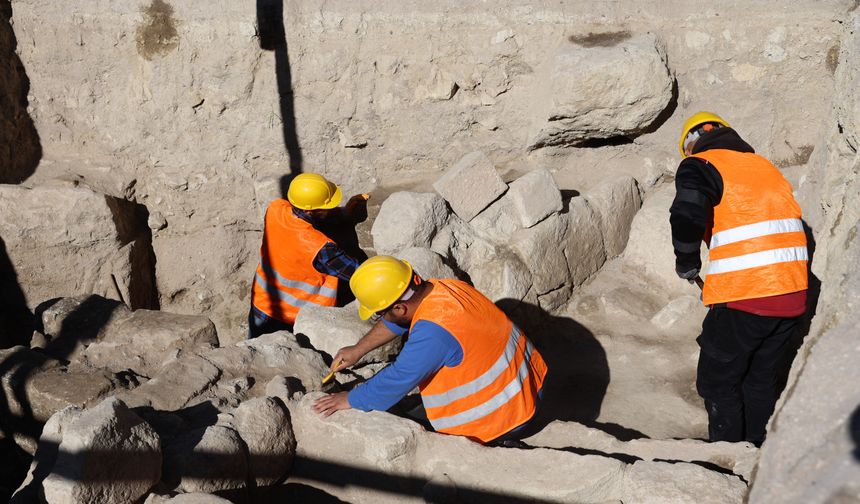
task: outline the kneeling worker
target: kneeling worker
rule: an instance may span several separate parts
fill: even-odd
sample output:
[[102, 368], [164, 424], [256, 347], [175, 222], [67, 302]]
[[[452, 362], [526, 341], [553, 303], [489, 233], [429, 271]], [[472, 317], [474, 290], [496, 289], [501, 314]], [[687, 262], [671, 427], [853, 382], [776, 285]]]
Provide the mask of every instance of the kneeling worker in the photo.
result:
[[[360, 262], [348, 254], [320, 229], [335, 217], [343, 195], [339, 187], [318, 174], [306, 173], [295, 177], [289, 185], [287, 200], [277, 198], [269, 206], [266, 212], [260, 258], [252, 286], [252, 304], [249, 316], [249, 338], [280, 330], [291, 330], [301, 306], [309, 304], [336, 306], [339, 280], [348, 281]], [[345, 207], [346, 217], [353, 223], [358, 222], [366, 200], [364, 196], [353, 196]]]
[[437, 432], [464, 436], [483, 443], [512, 439], [534, 417], [547, 368], [541, 355], [521, 330], [491, 301], [470, 285], [459, 280], [441, 279], [422, 280], [407, 262], [388, 256], [376, 256], [363, 263], [354, 273], [349, 285], [360, 303], [359, 315], [363, 320], [375, 316], [380, 320], [355, 346], [342, 348], [333, 358], [339, 369], [352, 365], [368, 352], [408, 332], [409, 337], [397, 359], [364, 384], [347, 393], [343, 392], [320, 398], [314, 405], [315, 411], [327, 416], [340, 409], [387, 410], [418, 385], [428, 420]]

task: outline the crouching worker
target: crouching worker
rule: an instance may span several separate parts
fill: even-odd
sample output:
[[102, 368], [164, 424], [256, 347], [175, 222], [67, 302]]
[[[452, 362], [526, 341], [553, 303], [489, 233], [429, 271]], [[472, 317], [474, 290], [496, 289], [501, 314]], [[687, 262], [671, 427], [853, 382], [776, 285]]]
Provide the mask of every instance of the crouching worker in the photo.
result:
[[367, 260], [357, 269], [349, 284], [359, 303], [359, 315], [362, 319], [377, 318], [377, 323], [356, 345], [340, 349], [333, 359], [339, 370], [352, 365], [368, 352], [408, 332], [408, 339], [396, 360], [364, 384], [350, 391], [328, 395], [316, 401], [313, 409], [326, 417], [341, 409], [388, 410], [418, 385], [427, 420], [437, 432], [465, 436], [478, 442], [497, 444], [516, 438], [535, 415], [547, 367], [542, 357], [522, 331], [486, 297], [465, 282], [447, 279], [422, 280], [407, 262], [388, 256], [377, 256]]
[[342, 190], [319, 174], [305, 173], [295, 177], [289, 185], [287, 200], [277, 198], [269, 206], [266, 213], [260, 259], [253, 282], [248, 337], [253, 338], [263, 334], [284, 330], [292, 331], [298, 313], [304, 305], [336, 306], [339, 280], [348, 281], [360, 263], [321, 230], [334, 219], [347, 220], [353, 225], [361, 220], [358, 216], [366, 214], [366, 199], [362, 196], [353, 196], [342, 211], [338, 207], [342, 199]]

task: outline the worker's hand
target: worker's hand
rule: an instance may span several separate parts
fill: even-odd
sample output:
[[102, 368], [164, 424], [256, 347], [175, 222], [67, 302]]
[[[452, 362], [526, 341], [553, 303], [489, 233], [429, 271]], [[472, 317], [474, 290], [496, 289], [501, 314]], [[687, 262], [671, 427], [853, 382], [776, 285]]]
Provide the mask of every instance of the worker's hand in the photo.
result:
[[364, 356], [364, 353], [355, 345], [340, 348], [335, 355], [332, 362], [338, 366], [331, 369], [335, 371], [340, 371], [355, 364], [360, 359]]
[[368, 218], [367, 209], [367, 200], [369, 196], [365, 194], [359, 194], [351, 197], [346, 204], [344, 208], [344, 211], [348, 218], [355, 223], [359, 223], [364, 221]]
[[687, 267], [680, 265], [676, 265], [676, 272], [679, 277], [686, 280], [691, 283], [692, 283], [699, 274], [699, 267]]
[[348, 400], [348, 392], [339, 392], [334, 394], [330, 394], [320, 398], [313, 404], [313, 411], [326, 417], [339, 410], [350, 409], [351, 407]]

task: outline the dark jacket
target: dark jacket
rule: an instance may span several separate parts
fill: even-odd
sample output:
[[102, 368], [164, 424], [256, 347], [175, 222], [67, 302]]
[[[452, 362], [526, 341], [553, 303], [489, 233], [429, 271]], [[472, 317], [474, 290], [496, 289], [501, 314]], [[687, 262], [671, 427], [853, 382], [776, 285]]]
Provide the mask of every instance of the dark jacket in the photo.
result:
[[[701, 267], [700, 250], [701, 243], [712, 226], [714, 207], [720, 203], [723, 192], [723, 180], [716, 168], [705, 161], [694, 157], [688, 157], [681, 161], [675, 177], [676, 195], [670, 209], [670, 222], [677, 269], [683, 271]], [[724, 127], [704, 134], [694, 145], [693, 154], [712, 149], [724, 149], [754, 154], [753, 148], [742, 139], [733, 128]]]

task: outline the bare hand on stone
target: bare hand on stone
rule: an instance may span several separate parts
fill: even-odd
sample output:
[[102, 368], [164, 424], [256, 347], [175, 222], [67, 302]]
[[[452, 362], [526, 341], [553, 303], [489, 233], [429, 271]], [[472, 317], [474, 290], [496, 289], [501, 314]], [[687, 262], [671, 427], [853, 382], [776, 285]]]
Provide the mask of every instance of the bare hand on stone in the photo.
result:
[[354, 364], [365, 355], [356, 345], [352, 345], [339, 349], [333, 358], [333, 363], [341, 363], [336, 367], [332, 369], [335, 371], [340, 371]]
[[327, 395], [317, 400], [313, 406], [313, 411], [326, 417], [337, 411], [351, 408], [348, 399], [348, 392], [340, 392], [333, 394]]

